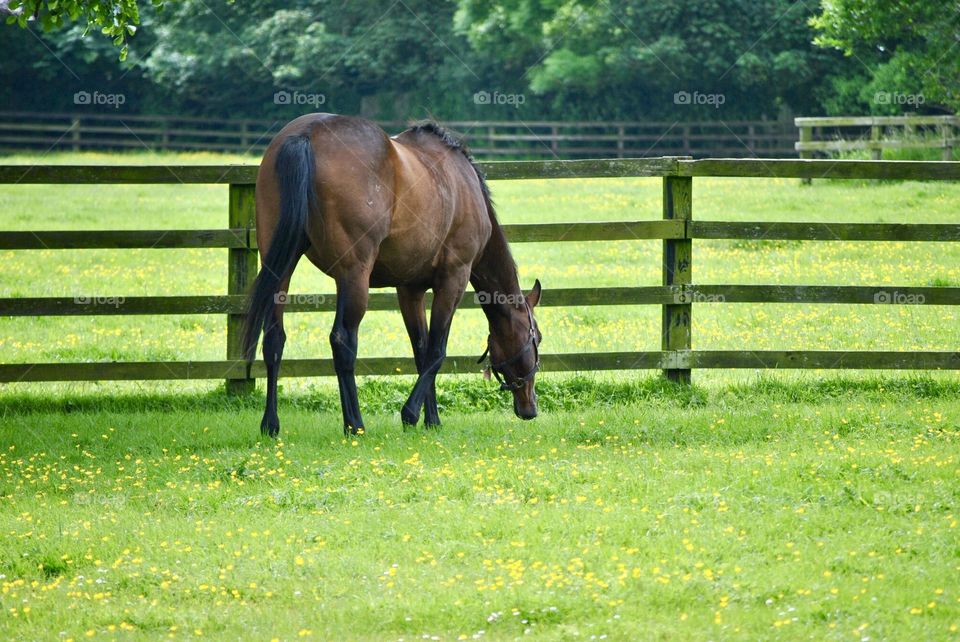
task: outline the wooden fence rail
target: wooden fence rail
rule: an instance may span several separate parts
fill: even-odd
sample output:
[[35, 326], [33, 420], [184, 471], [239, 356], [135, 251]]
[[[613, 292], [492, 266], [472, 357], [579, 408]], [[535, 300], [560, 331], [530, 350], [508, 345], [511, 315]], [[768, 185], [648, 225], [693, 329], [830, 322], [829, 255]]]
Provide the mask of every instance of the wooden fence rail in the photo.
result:
[[[509, 225], [505, 229], [511, 242], [569, 242], [652, 239], [663, 240], [661, 286], [547, 289], [541, 303], [546, 306], [655, 305], [662, 306], [661, 351], [544, 354], [543, 369], [560, 371], [661, 369], [668, 378], [687, 383], [695, 368], [765, 368], [960, 369], [960, 352], [818, 351], [693, 351], [692, 316], [696, 307], [730, 303], [776, 303], [960, 305], [960, 287], [699, 284], [693, 277], [695, 239], [946, 242], [960, 241], [960, 224], [919, 224], [701, 221], [694, 219], [693, 183], [698, 176], [804, 178], [960, 180], [960, 162], [692, 159], [668, 157], [645, 159], [487, 162], [480, 165], [490, 179], [605, 177], [660, 177], [663, 183], [663, 211], [661, 220]], [[58, 231], [0, 231], [0, 250], [111, 248], [227, 248], [229, 265], [226, 295], [199, 296], [93, 297], [0, 298], [0, 316], [154, 315], [161, 314], [226, 314], [228, 346], [224, 360], [180, 362], [0, 363], [0, 382], [180, 379], [225, 379], [231, 392], [248, 392], [265, 373], [261, 363], [245, 363], [239, 345], [245, 290], [258, 269], [253, 197], [256, 166], [26, 166], [0, 165], [0, 184], [148, 184], [193, 183], [230, 185], [227, 228], [212, 230]], [[372, 357], [358, 360], [358, 373], [376, 375], [415, 374], [412, 358]], [[286, 359], [282, 377], [334, 375], [331, 359]], [[334, 294], [292, 295], [287, 307], [292, 314], [334, 310]], [[476, 372], [474, 356], [451, 356], [443, 366], [446, 373]], [[369, 307], [374, 310], [397, 309], [393, 293], [373, 293]], [[469, 295], [462, 307], [477, 307]]]
[[799, 131], [799, 141], [794, 145], [801, 158], [813, 158], [816, 154], [868, 150], [875, 161], [881, 159], [884, 149], [940, 149], [942, 161], [953, 160], [954, 148], [960, 146], [958, 131], [960, 116], [898, 116], [894, 117], [864, 116], [859, 117], [804, 117], [795, 119], [795, 124]]
[[[445, 125], [463, 135], [477, 158], [621, 158], [672, 155], [739, 157], [780, 157], [793, 155], [794, 133], [792, 123], [782, 120], [756, 120], [752, 121], [641, 122], [633, 121], [444, 121]], [[102, 113], [68, 114], [21, 112], [0, 112], [0, 149], [54, 149], [78, 151], [92, 149], [200, 150], [260, 154], [286, 120], [230, 120], [165, 116], [145, 116]], [[387, 131], [402, 131], [408, 124], [400, 121], [380, 121]]]

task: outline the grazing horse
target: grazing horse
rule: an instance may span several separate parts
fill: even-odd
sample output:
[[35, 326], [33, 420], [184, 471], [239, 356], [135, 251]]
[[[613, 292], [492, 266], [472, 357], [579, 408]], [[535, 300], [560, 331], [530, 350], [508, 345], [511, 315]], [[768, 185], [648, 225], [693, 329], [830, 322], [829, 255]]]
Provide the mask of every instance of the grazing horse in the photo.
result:
[[[496, 216], [485, 180], [464, 146], [435, 123], [419, 124], [391, 138], [377, 125], [361, 118], [329, 114], [308, 114], [289, 122], [271, 142], [260, 164], [256, 186], [256, 231], [262, 266], [249, 296], [244, 344], [247, 359], [252, 362], [261, 328], [264, 332], [263, 356], [267, 372], [267, 400], [260, 431], [274, 438], [278, 435], [277, 380], [284, 346], [283, 305], [293, 271], [302, 255], [336, 282], [336, 312], [330, 339], [339, 388], [345, 433], [362, 433], [364, 425], [359, 406], [355, 377], [359, 326], [367, 308], [369, 287], [396, 286], [401, 313], [413, 348], [418, 378], [400, 413], [403, 424], [416, 425], [424, 408], [426, 426], [440, 425], [434, 381], [445, 357], [452, 317], [470, 281], [489, 323], [489, 367], [505, 390], [512, 391], [516, 416], [530, 420], [538, 414], [534, 378], [539, 367], [538, 348], [541, 338], [533, 313], [542, 293], [539, 281], [525, 297], [520, 289], [516, 265]], [[425, 315], [425, 290], [433, 289], [429, 330]]]

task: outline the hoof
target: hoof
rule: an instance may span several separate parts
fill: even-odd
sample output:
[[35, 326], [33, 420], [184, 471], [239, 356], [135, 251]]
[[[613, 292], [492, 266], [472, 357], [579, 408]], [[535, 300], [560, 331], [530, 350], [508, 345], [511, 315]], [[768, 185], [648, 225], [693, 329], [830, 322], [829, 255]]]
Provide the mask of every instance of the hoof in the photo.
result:
[[270, 417], [264, 416], [260, 427], [260, 431], [262, 435], [272, 438], [276, 438], [278, 436], [280, 429], [279, 419], [276, 417]]
[[401, 411], [401, 419], [404, 426], [414, 426], [418, 423], [419, 419], [419, 412], [413, 411], [409, 407], [405, 405]]
[[437, 429], [441, 428], [441, 422], [438, 416], [435, 418], [425, 418], [424, 421], [425, 428], [432, 429]]

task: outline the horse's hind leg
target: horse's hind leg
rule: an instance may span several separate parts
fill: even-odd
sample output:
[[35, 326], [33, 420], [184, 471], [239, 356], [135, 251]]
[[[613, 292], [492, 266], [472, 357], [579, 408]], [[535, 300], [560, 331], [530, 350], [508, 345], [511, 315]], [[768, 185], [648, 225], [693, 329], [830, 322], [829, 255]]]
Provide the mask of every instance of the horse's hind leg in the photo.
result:
[[267, 386], [266, 405], [260, 428], [262, 434], [275, 438], [279, 433], [280, 425], [277, 410], [279, 368], [286, 339], [283, 324], [284, 303], [290, 280], [289, 276], [281, 281], [275, 300], [273, 315], [265, 319], [262, 352], [267, 373]]
[[330, 342], [333, 353], [334, 365], [338, 380], [343, 419], [344, 432], [355, 434], [363, 432], [364, 426], [360, 410], [355, 379], [355, 366], [357, 354], [359, 325], [365, 313], [368, 301], [369, 271], [356, 271], [346, 277], [337, 279], [337, 299], [335, 320], [330, 337]]
[[[425, 311], [424, 290], [399, 287], [397, 288], [399, 305], [413, 350], [418, 375], [422, 375], [427, 365], [428, 345], [428, 328]], [[427, 392], [424, 404], [424, 421], [427, 426], [440, 426], [440, 420], [437, 406], [435, 380]]]

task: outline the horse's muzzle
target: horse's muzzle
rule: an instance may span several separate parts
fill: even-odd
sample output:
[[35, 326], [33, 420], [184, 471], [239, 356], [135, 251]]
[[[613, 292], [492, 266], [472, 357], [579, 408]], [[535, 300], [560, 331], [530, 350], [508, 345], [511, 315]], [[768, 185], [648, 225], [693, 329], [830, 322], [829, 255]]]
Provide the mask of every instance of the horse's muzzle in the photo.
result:
[[535, 393], [532, 399], [521, 402], [517, 397], [520, 395], [515, 395], [514, 402], [514, 409], [516, 416], [524, 420], [531, 420], [538, 416], [538, 408]]

